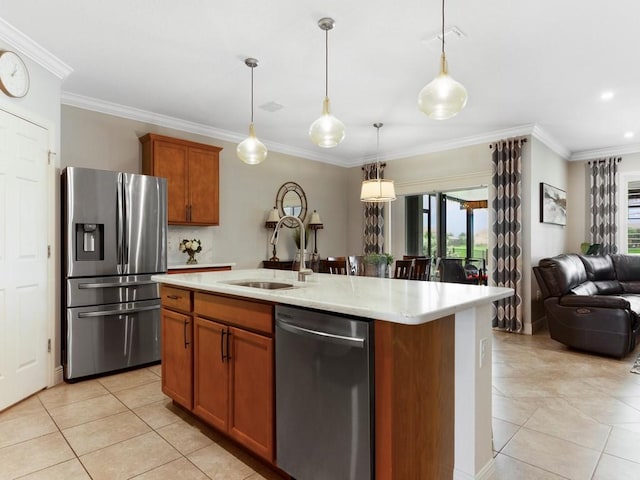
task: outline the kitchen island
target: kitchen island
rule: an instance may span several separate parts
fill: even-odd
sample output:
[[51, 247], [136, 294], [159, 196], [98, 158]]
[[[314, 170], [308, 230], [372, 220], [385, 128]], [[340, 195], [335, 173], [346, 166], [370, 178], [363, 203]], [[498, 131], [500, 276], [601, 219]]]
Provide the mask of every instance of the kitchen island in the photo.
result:
[[[262, 269], [219, 272], [153, 276], [176, 297], [175, 290], [194, 293], [196, 306], [195, 321], [199, 321], [199, 309], [206, 318], [216, 318], [216, 309], [231, 326], [237, 327], [238, 306], [252, 306], [251, 318], [266, 319], [272, 305], [289, 305], [369, 319], [374, 322], [375, 408], [375, 463], [376, 479], [491, 479], [494, 475], [491, 438], [491, 342], [490, 311], [492, 301], [512, 295], [511, 289], [493, 287], [362, 277], [315, 274], [305, 282], [297, 282], [297, 272]], [[274, 290], [242, 286], [229, 282], [256, 281], [290, 283], [294, 288]], [[277, 460], [269, 446], [258, 442], [253, 450], [277, 466]], [[251, 331], [265, 329], [265, 340], [270, 340], [268, 326], [246, 327]], [[272, 352], [272, 344], [266, 342], [263, 352]], [[188, 317], [184, 316], [185, 332]]]

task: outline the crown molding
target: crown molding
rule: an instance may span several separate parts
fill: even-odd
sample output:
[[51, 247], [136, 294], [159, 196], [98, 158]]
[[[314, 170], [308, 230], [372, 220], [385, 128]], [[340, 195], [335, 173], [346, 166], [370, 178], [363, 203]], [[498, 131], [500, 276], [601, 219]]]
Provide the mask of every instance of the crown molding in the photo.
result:
[[[207, 137], [232, 143], [239, 143], [244, 140], [246, 136], [227, 130], [217, 128], [204, 124], [185, 120], [153, 112], [85, 96], [63, 91], [61, 97], [62, 104], [83, 109], [151, 124], [163, 127], [200, 135]], [[344, 167], [345, 163], [326, 155], [320, 155], [315, 152], [261, 139], [270, 151], [278, 152], [284, 154]]]
[[0, 40], [6, 43], [38, 64], [59, 78], [63, 80], [74, 71], [72, 68], [11, 25], [0, 17]]
[[[528, 124], [466, 137], [434, 143], [380, 157], [379, 161], [390, 161], [498, 141], [502, 139], [526, 135], [531, 135], [564, 159], [571, 161], [587, 160], [600, 157], [631, 154], [640, 152], [640, 144], [572, 152], [555, 139], [538, 124]], [[62, 104], [160, 126], [233, 143], [240, 143], [246, 137], [238, 133], [149, 111], [143, 110], [68, 92], [62, 92], [61, 100]], [[333, 155], [323, 154], [278, 143], [262, 140], [269, 150], [292, 156], [348, 168], [355, 167], [376, 159], [375, 154], [353, 160], [341, 160]], [[0, 19], [0, 39], [5, 39], [2, 35], [2, 19]]]
[[538, 124], [534, 124], [532, 132], [531, 131], [532, 136], [541, 142], [554, 152], [564, 159], [566, 160], [570, 159], [572, 152], [553, 137], [545, 130]]
[[590, 160], [605, 157], [619, 156], [640, 153], [640, 144], [631, 144], [633, 145], [611, 147], [596, 149], [573, 152], [568, 160], [572, 161], [577, 161]]
[[[489, 143], [507, 138], [533, 134], [535, 124], [529, 124], [490, 132], [486, 133], [428, 144], [411, 149], [393, 153], [379, 158], [380, 161], [390, 161], [445, 151], [472, 146], [485, 143]], [[375, 161], [375, 155], [356, 161], [349, 162], [348, 167], [360, 166], [363, 162]]]

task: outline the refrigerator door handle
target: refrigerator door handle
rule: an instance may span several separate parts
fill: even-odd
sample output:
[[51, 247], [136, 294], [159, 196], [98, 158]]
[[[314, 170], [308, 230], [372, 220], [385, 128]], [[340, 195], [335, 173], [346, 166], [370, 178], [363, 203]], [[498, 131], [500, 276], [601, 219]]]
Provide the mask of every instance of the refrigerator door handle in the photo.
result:
[[125, 328], [124, 337], [123, 352], [123, 356], [127, 357], [127, 350], [129, 335], [129, 315], [125, 315]]
[[117, 255], [118, 273], [120, 274], [124, 273], [123, 269], [124, 257], [123, 253], [124, 249], [123, 239], [124, 241], [124, 224], [123, 226], [124, 219], [123, 202], [122, 173], [118, 173], [117, 195], [116, 222]]
[[128, 262], [129, 256], [128, 233], [128, 221], [129, 223], [128, 214], [128, 194], [126, 186], [127, 182], [123, 180], [124, 174], [121, 178], [121, 184], [123, 201], [122, 205], [123, 205], [122, 219], [123, 223], [123, 260], [122, 260], [124, 272], [129, 273]]
[[98, 311], [86, 312], [78, 313], [78, 318], [85, 318], [98, 317], [119, 315], [147, 311], [161, 309], [160, 305], [154, 305], [152, 306], [140, 307], [127, 309], [127, 308], [110, 311]]
[[139, 286], [156, 284], [157, 282], [149, 280], [150, 281], [142, 281], [120, 282], [115, 282], [93, 283], [79, 283], [78, 286], [79, 289], [89, 289], [108, 288], [131, 287]]

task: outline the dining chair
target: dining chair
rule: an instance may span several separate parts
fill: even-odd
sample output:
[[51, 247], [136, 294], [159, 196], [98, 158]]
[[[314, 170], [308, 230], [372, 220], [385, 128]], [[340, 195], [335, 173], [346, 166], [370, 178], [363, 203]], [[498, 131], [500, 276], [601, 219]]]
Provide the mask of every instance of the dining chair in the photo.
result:
[[332, 274], [344, 275], [348, 275], [348, 271], [347, 262], [344, 256], [342, 260], [325, 260], [325, 266], [326, 272]]
[[478, 282], [472, 279], [468, 279], [464, 268], [462, 264], [462, 259], [454, 258], [442, 258], [441, 261], [442, 268], [441, 281], [451, 283], [457, 283], [470, 284]]
[[393, 278], [398, 279], [410, 279], [413, 265], [413, 260], [396, 260], [395, 265], [395, 269]]
[[413, 260], [413, 267], [411, 272], [410, 279], [414, 280], [425, 281], [429, 279], [430, 275], [430, 259], [425, 257], [418, 257]]

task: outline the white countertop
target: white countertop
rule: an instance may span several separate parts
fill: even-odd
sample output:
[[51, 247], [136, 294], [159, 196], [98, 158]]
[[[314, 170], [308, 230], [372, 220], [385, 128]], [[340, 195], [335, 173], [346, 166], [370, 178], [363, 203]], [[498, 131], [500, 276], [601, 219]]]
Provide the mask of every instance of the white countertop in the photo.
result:
[[[271, 269], [248, 269], [214, 272], [153, 275], [153, 280], [170, 285], [263, 300], [282, 304], [291, 305], [410, 325], [420, 324], [513, 295], [513, 290], [508, 288], [407, 280], [387, 279], [372, 277], [320, 274], [315, 273], [304, 282], [297, 282], [297, 272]], [[240, 280], [275, 281], [292, 283], [295, 288], [275, 290], [270, 290], [234, 285], [225, 282]]]
[[234, 262], [223, 262], [219, 263], [208, 263], [206, 264], [202, 263], [194, 264], [190, 264], [172, 265], [168, 266], [168, 270], [180, 269], [201, 268], [207, 268], [228, 267], [232, 267], [237, 264]]

